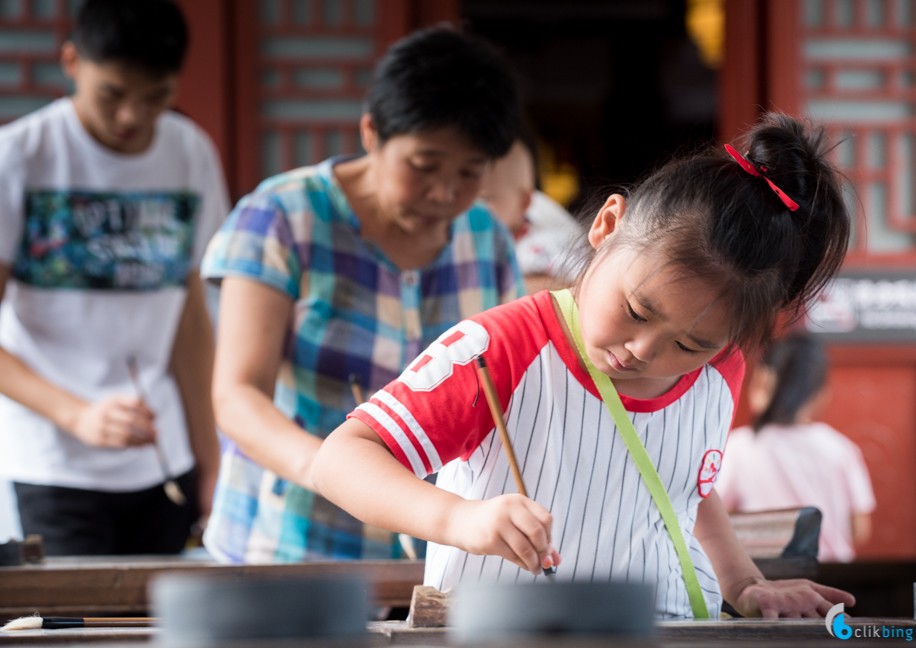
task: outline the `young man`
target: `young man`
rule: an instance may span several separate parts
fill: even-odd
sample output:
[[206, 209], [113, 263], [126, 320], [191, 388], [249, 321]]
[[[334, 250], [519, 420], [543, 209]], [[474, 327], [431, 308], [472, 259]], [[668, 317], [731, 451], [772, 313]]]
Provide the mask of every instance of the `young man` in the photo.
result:
[[[212, 355], [212, 332], [196, 267], [208, 240], [228, 210], [228, 197], [217, 154], [208, 136], [188, 119], [170, 111], [187, 45], [187, 27], [178, 7], [169, 0], [86, 0], [79, 11], [73, 36], [60, 50], [63, 69], [74, 82], [75, 92], [0, 129], [0, 361], [0, 474], [14, 483], [23, 532], [43, 535], [47, 554], [175, 553], [185, 546], [192, 525], [210, 509], [219, 451], [209, 396]], [[163, 486], [173, 477], [181, 491], [168, 497]]]

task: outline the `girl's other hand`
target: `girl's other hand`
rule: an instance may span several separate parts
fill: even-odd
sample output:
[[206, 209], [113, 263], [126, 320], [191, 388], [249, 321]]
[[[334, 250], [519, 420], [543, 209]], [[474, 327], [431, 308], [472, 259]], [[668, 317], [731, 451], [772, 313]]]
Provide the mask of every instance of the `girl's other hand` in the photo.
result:
[[734, 605], [736, 610], [744, 617], [785, 618], [815, 618], [824, 617], [835, 604], [842, 603], [849, 608], [855, 604], [855, 599], [852, 594], [832, 587], [818, 584], [806, 579], [788, 579], [786, 580], [756, 580], [750, 583], [741, 590]]
[[72, 432], [75, 437], [89, 445], [99, 447], [119, 448], [144, 445], [155, 442], [157, 434], [154, 423], [155, 415], [138, 397], [114, 396], [88, 405], [79, 413]]
[[560, 565], [560, 556], [551, 543], [552, 516], [542, 505], [520, 494], [506, 494], [487, 500], [464, 500], [456, 506], [447, 543], [473, 554], [499, 556], [534, 574], [540, 574], [543, 568]]

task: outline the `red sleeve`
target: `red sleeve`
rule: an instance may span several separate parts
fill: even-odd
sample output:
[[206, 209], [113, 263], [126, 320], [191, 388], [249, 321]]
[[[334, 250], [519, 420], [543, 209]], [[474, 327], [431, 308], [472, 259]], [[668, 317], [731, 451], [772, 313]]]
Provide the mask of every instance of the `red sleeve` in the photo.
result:
[[736, 413], [745, 373], [746, 365], [744, 357], [741, 351], [736, 347], [731, 347], [725, 349], [709, 363], [722, 375], [730, 389], [735, 407]]
[[532, 325], [537, 311], [529, 297], [495, 308], [456, 325], [443, 334], [406, 368], [399, 378], [388, 385], [350, 415], [367, 424], [380, 436], [399, 461], [420, 477], [437, 471], [446, 463], [457, 458], [466, 459], [494, 429], [495, 425], [482, 389], [476, 361], [481, 354], [485, 357], [503, 412], [507, 410], [511, 396], [526, 368], [546, 340], [543, 328]]

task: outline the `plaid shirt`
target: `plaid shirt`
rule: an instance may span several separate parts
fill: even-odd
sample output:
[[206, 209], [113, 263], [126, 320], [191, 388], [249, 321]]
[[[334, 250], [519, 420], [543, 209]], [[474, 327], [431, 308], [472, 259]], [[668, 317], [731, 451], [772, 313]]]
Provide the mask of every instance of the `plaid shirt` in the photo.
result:
[[[237, 276], [257, 280], [290, 296], [294, 305], [274, 397], [275, 406], [308, 432], [324, 438], [339, 425], [356, 405], [348, 379], [353, 374], [368, 396], [399, 376], [404, 367], [443, 332], [466, 317], [521, 296], [523, 289], [509, 234], [482, 206], [476, 204], [453, 221], [450, 242], [433, 262], [418, 270], [399, 270], [378, 248], [360, 238], [360, 224], [333, 176], [332, 166], [341, 159], [332, 159], [267, 179], [251, 194], [241, 200], [210, 244], [201, 267], [206, 278]], [[325, 558], [391, 558], [401, 556], [395, 535], [366, 526], [316, 494], [285, 481], [254, 463], [229, 440], [224, 450], [213, 510], [205, 538], [206, 547], [220, 560], [234, 562], [278, 562]]]

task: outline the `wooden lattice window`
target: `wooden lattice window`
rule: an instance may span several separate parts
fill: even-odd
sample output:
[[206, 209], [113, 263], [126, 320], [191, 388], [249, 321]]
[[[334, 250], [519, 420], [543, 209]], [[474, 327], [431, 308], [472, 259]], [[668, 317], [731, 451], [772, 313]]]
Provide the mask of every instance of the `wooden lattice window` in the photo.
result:
[[856, 224], [849, 262], [855, 264], [879, 258], [889, 263], [912, 262], [916, 257], [916, 200], [913, 189], [916, 173], [916, 33], [916, 5], [910, 0], [806, 0], [800, 4], [801, 35], [799, 57], [801, 109], [804, 114], [828, 125], [831, 140], [839, 143], [835, 151], [836, 159], [856, 189], [847, 196], [856, 216]]
[[306, 164], [313, 164], [331, 155], [359, 152], [358, 123], [366, 90], [378, 50], [375, 24], [377, 3], [371, 0], [261, 0], [257, 13], [257, 75], [256, 80], [258, 149], [260, 160], [256, 173], [263, 178], [278, 172]]
[[0, 0], [0, 122], [7, 122], [28, 113], [69, 92], [70, 85], [59, 65], [59, 45], [66, 39], [77, 2], [65, 0]]

